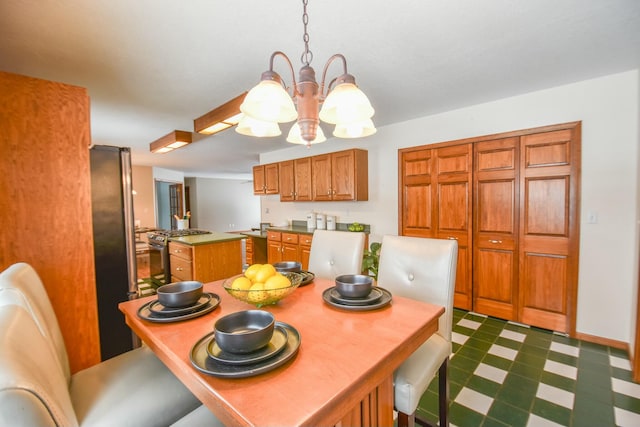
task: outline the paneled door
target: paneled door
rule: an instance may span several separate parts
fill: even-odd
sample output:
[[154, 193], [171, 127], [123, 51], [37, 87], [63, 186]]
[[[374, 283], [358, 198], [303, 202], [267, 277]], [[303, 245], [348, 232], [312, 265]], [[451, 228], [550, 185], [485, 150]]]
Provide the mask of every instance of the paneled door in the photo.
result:
[[474, 231], [473, 242], [474, 248], [473, 275], [474, 311], [508, 320], [517, 320], [518, 274], [518, 219], [517, 211], [519, 194], [518, 179], [518, 151], [519, 137], [477, 142], [474, 147], [475, 161], [474, 188]]
[[435, 159], [437, 177], [436, 194], [437, 201], [436, 220], [436, 237], [446, 239], [458, 240], [458, 255], [454, 301], [455, 307], [467, 310], [472, 310], [472, 285], [471, 281], [472, 265], [471, 247], [472, 237], [472, 173], [473, 147], [471, 143], [435, 149]]
[[431, 160], [433, 149], [421, 149], [414, 151], [402, 152], [399, 159], [399, 168], [401, 176], [400, 188], [401, 198], [399, 218], [401, 218], [400, 235], [419, 237], [435, 237], [435, 230], [432, 218], [432, 189], [431, 185], [432, 175], [432, 164]]
[[572, 327], [569, 320], [575, 317], [578, 262], [578, 242], [577, 203], [579, 186], [578, 177], [579, 153], [577, 142], [579, 128], [574, 128], [522, 136], [520, 148], [520, 230], [519, 241], [520, 283], [519, 320], [524, 323], [561, 332], [569, 332]]

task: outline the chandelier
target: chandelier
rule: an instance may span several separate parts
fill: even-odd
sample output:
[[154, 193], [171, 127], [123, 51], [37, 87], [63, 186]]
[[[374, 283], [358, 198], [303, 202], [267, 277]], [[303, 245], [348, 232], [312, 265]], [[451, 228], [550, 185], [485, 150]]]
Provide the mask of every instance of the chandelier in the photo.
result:
[[[301, 56], [302, 66], [297, 84], [291, 61], [283, 52], [277, 51], [270, 56], [269, 70], [262, 73], [260, 83], [249, 91], [240, 107], [243, 116], [235, 130], [241, 134], [259, 137], [277, 136], [281, 134], [279, 124], [297, 120], [289, 131], [286, 141], [294, 143], [309, 145], [327, 141], [319, 125], [320, 120], [335, 125], [333, 135], [342, 138], [357, 138], [371, 135], [377, 132], [371, 119], [374, 114], [374, 110], [365, 94], [356, 86], [354, 76], [347, 73], [346, 59], [340, 54], [333, 55], [325, 65], [320, 86], [317, 82], [314, 69], [310, 65], [313, 55], [309, 48], [308, 19], [307, 8], [308, 0], [302, 0], [303, 6], [304, 41], [305, 49]], [[275, 57], [282, 57], [289, 66], [293, 83], [290, 89], [285, 86], [281, 77], [273, 69]], [[328, 68], [336, 60], [341, 60], [343, 67], [343, 74], [330, 81], [325, 90], [325, 84]]]

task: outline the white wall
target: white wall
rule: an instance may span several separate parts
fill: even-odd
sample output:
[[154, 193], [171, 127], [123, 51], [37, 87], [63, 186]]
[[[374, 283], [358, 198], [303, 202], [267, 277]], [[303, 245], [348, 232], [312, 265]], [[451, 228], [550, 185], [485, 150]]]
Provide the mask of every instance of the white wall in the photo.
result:
[[[639, 212], [638, 168], [640, 79], [638, 69], [627, 72], [540, 91], [379, 128], [377, 134], [361, 140], [333, 140], [307, 148], [298, 146], [261, 155], [261, 164], [356, 147], [369, 150], [369, 202], [308, 203], [280, 203], [278, 196], [262, 196], [262, 222], [278, 222], [285, 219], [304, 219], [307, 211], [313, 210], [337, 215], [339, 222], [357, 221], [371, 224], [371, 241], [376, 241], [384, 234], [397, 234], [398, 214], [398, 169], [397, 150], [401, 148], [582, 120], [582, 173], [580, 265], [577, 324], [578, 332], [633, 344], [636, 301], [638, 250], [637, 244]], [[598, 224], [587, 224], [584, 219], [590, 210], [598, 215]]]
[[241, 180], [200, 178], [187, 178], [186, 183], [190, 188], [192, 215], [191, 227], [209, 230], [220, 231], [248, 230], [254, 227], [260, 227], [260, 199], [254, 195], [252, 181], [245, 179]]

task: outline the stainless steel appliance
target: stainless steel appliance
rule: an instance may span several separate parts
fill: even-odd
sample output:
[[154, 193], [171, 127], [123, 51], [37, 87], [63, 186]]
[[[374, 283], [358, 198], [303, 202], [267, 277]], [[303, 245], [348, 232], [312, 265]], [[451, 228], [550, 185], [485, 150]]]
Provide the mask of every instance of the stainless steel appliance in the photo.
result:
[[168, 242], [169, 238], [191, 235], [207, 234], [211, 233], [210, 231], [194, 229], [183, 229], [179, 230], [156, 230], [147, 234], [149, 248], [150, 262], [150, 270], [153, 272], [161, 272], [158, 274], [152, 275], [151, 279], [156, 285], [160, 286], [171, 282], [170, 271], [170, 262], [168, 248]]
[[[135, 297], [137, 293], [135, 231], [133, 209], [130, 148], [106, 146], [93, 146], [90, 151], [90, 167], [92, 191], [92, 212], [98, 317], [100, 338], [101, 358], [105, 360], [132, 349], [135, 344], [131, 331], [118, 308], [119, 303]], [[73, 217], [66, 220], [73, 221]]]

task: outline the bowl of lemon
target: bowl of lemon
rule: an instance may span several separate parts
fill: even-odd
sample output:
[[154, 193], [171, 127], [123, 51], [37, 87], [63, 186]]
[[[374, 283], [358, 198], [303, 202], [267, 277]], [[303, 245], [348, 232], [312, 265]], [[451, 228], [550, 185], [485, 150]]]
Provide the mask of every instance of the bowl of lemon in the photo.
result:
[[243, 274], [237, 275], [226, 279], [223, 283], [224, 289], [231, 295], [237, 299], [254, 305], [258, 308], [267, 305], [274, 304], [291, 294], [300, 284], [304, 276], [295, 272], [278, 272], [272, 264], [253, 264], [247, 268]]

